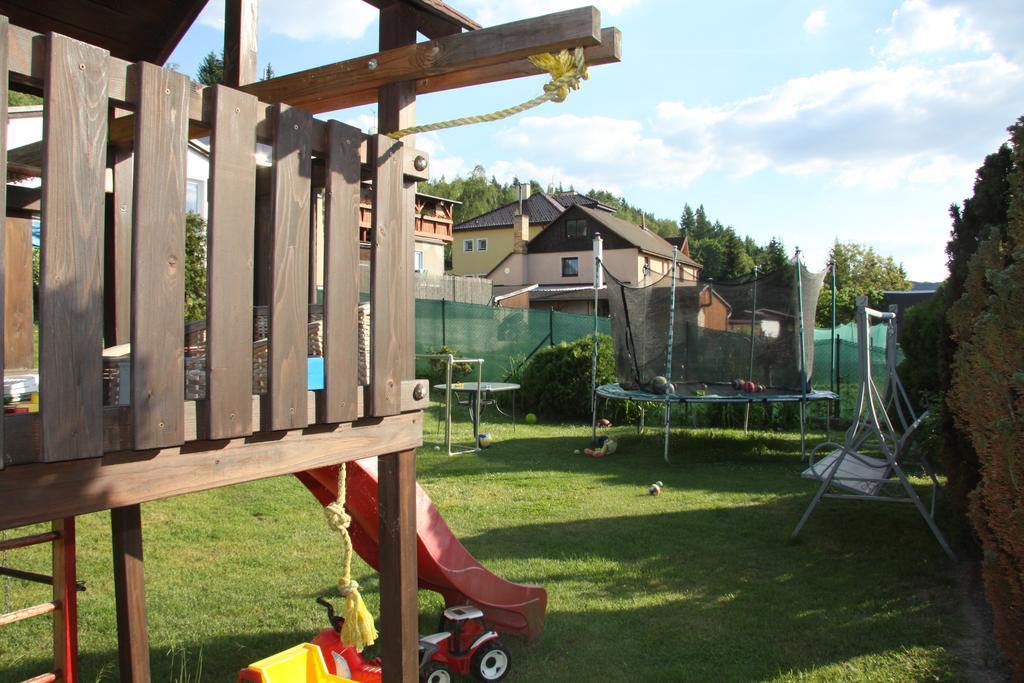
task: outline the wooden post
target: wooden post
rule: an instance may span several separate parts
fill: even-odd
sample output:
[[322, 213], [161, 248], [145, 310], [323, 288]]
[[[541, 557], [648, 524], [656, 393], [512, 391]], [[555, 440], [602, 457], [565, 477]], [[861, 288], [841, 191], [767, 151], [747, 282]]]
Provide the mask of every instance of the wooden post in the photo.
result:
[[142, 531], [140, 505], [111, 509], [112, 534], [120, 677], [121, 682], [146, 683], [150, 682], [150, 665], [145, 600]]
[[75, 518], [70, 517], [53, 522], [53, 528], [60, 536], [52, 542], [53, 572], [53, 603], [61, 605], [53, 620], [54, 662], [55, 669], [63, 683], [78, 683], [78, 644]]
[[257, 81], [258, 11], [259, 0], [225, 0], [224, 53], [224, 85], [234, 88]]
[[418, 681], [417, 642], [418, 638], [417, 559], [415, 469], [415, 449], [380, 457], [379, 462], [379, 526], [381, 617], [382, 631], [381, 650], [385, 683]]
[[[389, 162], [399, 169], [397, 173], [387, 171], [386, 153], [401, 155], [402, 145], [379, 135], [376, 141], [374, 225], [372, 275], [372, 351], [377, 358], [385, 348], [392, 354], [390, 372], [397, 376], [385, 378], [382, 365], [375, 363], [371, 375], [374, 414], [386, 414], [397, 400], [383, 383], [412, 376], [414, 347], [414, 296], [412, 282], [414, 184], [403, 184], [401, 160]], [[379, 503], [380, 574], [383, 671], [386, 683], [412, 683], [418, 679], [417, 652], [418, 630], [416, 513], [415, 488], [415, 450], [381, 456], [378, 487]], [[415, 82], [408, 81], [382, 87], [378, 94], [378, 128], [384, 134], [415, 123]], [[383, 50], [414, 44], [416, 40], [416, 19], [412, 7], [396, 3], [380, 11], [379, 48]], [[390, 346], [386, 346], [381, 334], [386, 328]], [[406, 144], [411, 147], [415, 142], [407, 137]], [[376, 327], [386, 320], [385, 327]]]
[[[0, 149], [4, 150], [0, 164], [0, 175], [4, 180], [3, 186], [0, 190], [0, 211], [6, 218], [7, 200], [6, 194], [7, 158], [8, 57], [8, 44], [9, 23], [6, 16], [0, 16]], [[0, 325], [0, 377], [6, 365], [4, 328], [6, 324], [5, 297], [5, 286], [7, 253], [5, 236], [6, 230], [0, 230], [0, 315], [5, 315]], [[4, 470], [6, 459], [6, 445], [3, 422], [0, 418], [0, 470]]]

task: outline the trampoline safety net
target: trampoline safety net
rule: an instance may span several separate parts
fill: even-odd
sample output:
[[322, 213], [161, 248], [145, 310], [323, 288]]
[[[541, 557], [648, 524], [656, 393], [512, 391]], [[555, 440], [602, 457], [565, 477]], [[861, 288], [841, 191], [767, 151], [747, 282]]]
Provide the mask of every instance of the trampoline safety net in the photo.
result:
[[[770, 273], [729, 282], [677, 279], [673, 314], [671, 274], [639, 286], [619, 282], [605, 269], [609, 306], [619, 382], [624, 389], [648, 389], [655, 376], [665, 376], [673, 383], [730, 384], [734, 379], [750, 380], [771, 390], [801, 391], [801, 370], [805, 367], [810, 390], [814, 348], [814, 318], [819, 294], [827, 271], [813, 273], [800, 263]], [[674, 319], [672, 334], [672, 368], [666, 376], [670, 317]], [[803, 365], [800, 359], [801, 312], [803, 316]]]

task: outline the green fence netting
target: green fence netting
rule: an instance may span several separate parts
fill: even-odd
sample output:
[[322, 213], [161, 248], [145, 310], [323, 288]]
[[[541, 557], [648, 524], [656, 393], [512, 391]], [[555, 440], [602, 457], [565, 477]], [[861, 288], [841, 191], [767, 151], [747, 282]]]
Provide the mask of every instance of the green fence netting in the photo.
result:
[[[513, 374], [526, 360], [543, 347], [577, 339], [593, 332], [595, 319], [591, 316], [538, 309], [507, 308], [433, 300], [417, 299], [416, 304], [416, 353], [425, 354], [444, 345], [454, 349], [462, 358], [484, 358], [483, 377], [485, 381], [503, 381]], [[598, 319], [598, 332], [610, 335], [609, 319], [602, 317]], [[417, 363], [418, 376], [426, 376], [425, 360]]]

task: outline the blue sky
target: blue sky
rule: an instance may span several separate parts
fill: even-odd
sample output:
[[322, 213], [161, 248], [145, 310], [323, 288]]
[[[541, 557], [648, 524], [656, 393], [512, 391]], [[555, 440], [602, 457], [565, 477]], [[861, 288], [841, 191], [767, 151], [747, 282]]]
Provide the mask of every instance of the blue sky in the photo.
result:
[[[548, 104], [510, 120], [418, 136], [416, 145], [430, 152], [435, 176], [465, 174], [478, 164], [501, 180], [532, 178], [543, 184], [609, 189], [660, 217], [678, 218], [684, 203], [703, 204], [709, 215], [764, 243], [774, 235], [803, 250], [810, 266], [821, 266], [834, 239], [867, 243], [904, 264], [912, 280], [944, 279], [949, 205], [970, 195], [976, 167], [1007, 138], [1006, 127], [1024, 112], [1024, 17], [1017, 0], [925, 0], [786, 2], [611, 0], [598, 4], [603, 24], [623, 31], [623, 62], [594, 68], [588, 81], [563, 104]], [[376, 51], [377, 11], [360, 0], [261, 0], [260, 63], [272, 62], [277, 75]], [[417, 103], [417, 119], [424, 123], [502, 108], [535, 96], [545, 80], [538, 77], [421, 97]], [[556, 0], [451, 0], [450, 4], [488, 26], [577, 6]], [[192, 76], [202, 56], [222, 42], [223, 0], [213, 0], [170, 59]], [[373, 106], [328, 114], [366, 129], [374, 124]]]

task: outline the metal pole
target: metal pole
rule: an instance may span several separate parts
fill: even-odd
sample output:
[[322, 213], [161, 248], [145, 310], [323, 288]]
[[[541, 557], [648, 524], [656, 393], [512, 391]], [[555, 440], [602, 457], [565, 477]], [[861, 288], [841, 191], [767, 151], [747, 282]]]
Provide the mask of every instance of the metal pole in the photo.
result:
[[[757, 266], [755, 265], [753, 269], [753, 286], [751, 310], [750, 349], [750, 354], [747, 379], [752, 381], [753, 377], [754, 354], [755, 342], [755, 327], [757, 300]], [[750, 402], [748, 401], [745, 408], [744, 427], [744, 433], [748, 432], [750, 409]]]
[[800, 249], [796, 248], [795, 261], [799, 322], [800, 375], [801, 395], [800, 411], [801, 431], [801, 454], [802, 458], [806, 456], [806, 416], [807, 394], [807, 381], [805, 361], [805, 329], [803, 303]]
[[592, 419], [592, 445], [596, 445], [597, 399], [598, 332], [598, 311], [599, 291], [603, 283], [603, 274], [601, 270], [601, 262], [603, 254], [603, 242], [600, 234], [595, 234], [593, 245], [594, 261], [594, 275], [592, 279], [594, 292], [593, 309], [592, 361], [591, 375], [592, 383], [591, 389]]
[[[833, 342], [831, 347], [830, 390], [838, 396], [837, 354], [836, 311], [836, 301], [837, 289], [835, 256], [833, 251], [833, 256], [831, 260], [831, 330]], [[838, 399], [833, 406], [830, 402], [827, 420], [827, 431], [829, 441], [831, 439], [831, 417], [834, 409], [838, 418]]]
[[442, 334], [442, 345], [445, 346], [447, 345], [446, 338], [446, 299], [442, 298], [441, 302]]
[[452, 354], [448, 354], [446, 360], [445, 406], [446, 420], [445, 434], [446, 448], [449, 456], [452, 456], [451, 435], [451, 414], [452, 368], [454, 357]]
[[[666, 366], [666, 379], [671, 387], [672, 381], [672, 367], [676, 289], [678, 247], [674, 246], [671, 277], [671, 287]], [[664, 407], [665, 415], [664, 456], [666, 463], [671, 463], [669, 455], [670, 425], [670, 397], [673, 392], [669, 391], [666, 395]]]

